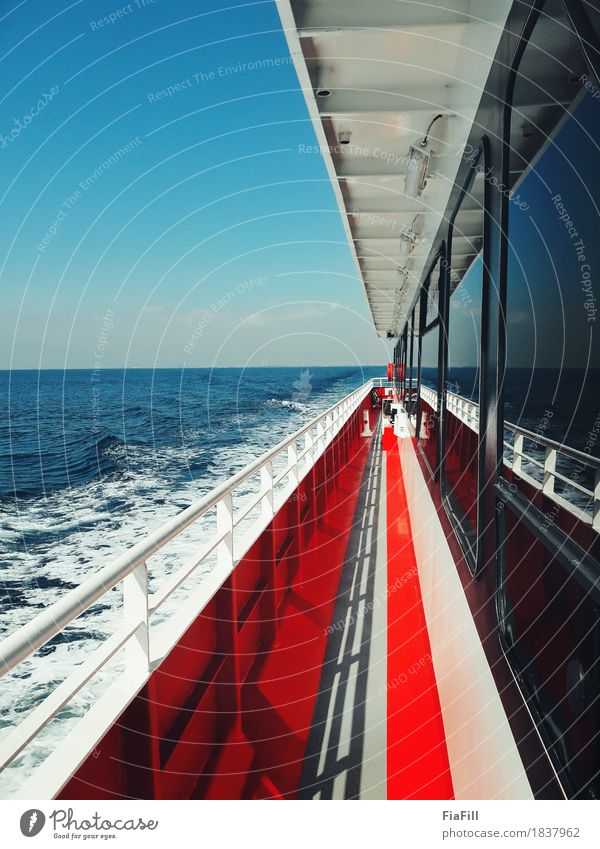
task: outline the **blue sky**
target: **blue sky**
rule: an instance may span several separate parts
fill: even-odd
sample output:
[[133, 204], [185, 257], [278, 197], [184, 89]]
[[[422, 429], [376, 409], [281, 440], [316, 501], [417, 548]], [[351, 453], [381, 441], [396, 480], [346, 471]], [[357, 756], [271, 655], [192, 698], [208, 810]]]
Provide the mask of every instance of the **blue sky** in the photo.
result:
[[0, 3], [3, 87], [0, 102], [0, 197], [3, 225], [0, 235], [0, 266], [4, 329], [0, 337], [0, 368], [152, 366], [209, 366], [299, 364], [384, 363], [388, 347], [377, 338], [344, 236], [335, 200], [320, 155], [301, 152], [316, 142], [273, 3], [179, 2], [29, 2]]

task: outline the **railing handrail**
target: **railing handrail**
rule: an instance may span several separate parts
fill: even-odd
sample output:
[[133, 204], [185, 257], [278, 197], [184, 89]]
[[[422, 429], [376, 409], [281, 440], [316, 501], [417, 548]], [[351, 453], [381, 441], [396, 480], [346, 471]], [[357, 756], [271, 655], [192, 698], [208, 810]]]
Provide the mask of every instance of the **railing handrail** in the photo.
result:
[[383, 382], [392, 385], [399, 385], [402, 383], [406, 384], [410, 382], [415, 385], [418, 383], [418, 379], [414, 377], [409, 378], [407, 377], [402, 380], [395, 378], [389, 378], [385, 376], [370, 378], [374, 383], [378, 382], [379, 383]]
[[[596, 470], [600, 470], [600, 459], [565, 444], [549, 438], [506, 420], [504, 424], [506, 428], [512, 432], [520, 434], [544, 447], [556, 449], [560, 454], [568, 456], [572, 459], [585, 464]], [[479, 404], [471, 399], [453, 392], [447, 390], [446, 395], [466, 402], [478, 411], [479, 409]], [[422, 384], [420, 389], [426, 391], [437, 397], [437, 392], [431, 388]]]
[[[600, 532], [600, 459], [535, 432], [506, 421], [504, 427], [514, 433], [513, 443], [502, 440], [504, 447], [512, 452], [512, 462], [505, 456], [502, 461], [519, 477], [527, 481], [544, 494], [585, 522], [590, 522], [594, 531]], [[448, 410], [474, 432], [478, 433], [479, 406], [477, 402], [446, 390], [447, 399], [446, 404]], [[594, 479], [590, 486], [578, 482], [578, 474], [569, 477], [557, 468], [557, 460], [560, 456], [590, 469], [593, 473]], [[588, 497], [588, 504], [584, 510], [573, 500], [554, 490], [556, 482]], [[427, 386], [421, 385], [421, 397], [437, 409], [437, 392]], [[524, 440], [532, 441], [544, 451], [543, 462], [524, 449]], [[531, 474], [531, 466], [540, 470], [542, 477], [542, 481]], [[591, 516], [586, 512], [591, 506]], [[529, 465], [523, 469], [523, 462]]]
[[600, 470], [600, 459], [562, 443], [543, 436], [513, 423], [506, 421], [504, 426], [510, 431], [520, 434], [529, 439], [545, 447], [555, 449], [561, 454], [589, 466], [595, 470]]
[[190, 525], [215, 506], [238, 486], [256, 473], [267, 464], [344, 404], [361, 396], [365, 397], [372, 388], [372, 380], [369, 380], [253, 461], [231, 477], [163, 524], [110, 563], [44, 610], [23, 626], [0, 642], [0, 678], [63, 630], [65, 626], [78, 617], [94, 603]]

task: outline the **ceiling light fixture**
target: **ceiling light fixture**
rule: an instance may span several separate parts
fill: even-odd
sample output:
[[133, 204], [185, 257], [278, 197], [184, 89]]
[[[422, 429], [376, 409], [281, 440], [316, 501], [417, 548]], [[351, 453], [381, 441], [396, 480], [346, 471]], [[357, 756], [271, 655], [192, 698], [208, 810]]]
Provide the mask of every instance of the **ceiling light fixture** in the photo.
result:
[[415, 199], [421, 195], [427, 183], [427, 179], [430, 160], [430, 153], [426, 150], [429, 134], [434, 123], [444, 116], [440, 113], [433, 118], [428, 127], [425, 135], [418, 145], [414, 144], [410, 146], [407, 159], [404, 192], [405, 196]]
[[415, 235], [410, 231], [401, 233], [399, 245], [399, 253], [400, 263], [403, 264], [408, 260], [409, 255], [412, 251], [416, 243]]
[[407, 159], [404, 192], [405, 196], [414, 199], [420, 196], [425, 188], [430, 157], [426, 151], [414, 145], [411, 145]]
[[392, 328], [392, 332], [394, 332], [395, 336], [399, 336], [398, 330], [403, 314], [403, 294], [401, 290], [397, 288], [394, 307], [391, 324]]

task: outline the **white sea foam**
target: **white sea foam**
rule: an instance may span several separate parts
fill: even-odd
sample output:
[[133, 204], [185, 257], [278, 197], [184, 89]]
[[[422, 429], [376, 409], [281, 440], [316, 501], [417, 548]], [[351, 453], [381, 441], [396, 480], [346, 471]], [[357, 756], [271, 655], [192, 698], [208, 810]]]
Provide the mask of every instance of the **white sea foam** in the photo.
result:
[[271, 406], [278, 406], [283, 408], [287, 408], [295, 411], [302, 412], [307, 408], [306, 404], [296, 401], [284, 399], [269, 399], [266, 403]]

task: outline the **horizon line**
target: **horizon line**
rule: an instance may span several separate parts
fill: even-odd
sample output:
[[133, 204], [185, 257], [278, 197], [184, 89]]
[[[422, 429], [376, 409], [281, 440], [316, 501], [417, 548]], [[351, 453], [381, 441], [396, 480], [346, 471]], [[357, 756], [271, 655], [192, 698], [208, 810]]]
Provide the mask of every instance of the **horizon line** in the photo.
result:
[[16, 367], [0, 368], [0, 372], [25, 371], [93, 371], [100, 372], [114, 370], [194, 370], [198, 369], [213, 370], [238, 369], [287, 368], [298, 368], [302, 369], [311, 368], [386, 368], [387, 362], [369, 363], [351, 364], [347, 363], [335, 364], [308, 364], [304, 363], [292, 364], [279, 364], [252, 366], [233, 365], [229, 366], [126, 366], [104, 366], [100, 368], [68, 366], [62, 367]]

